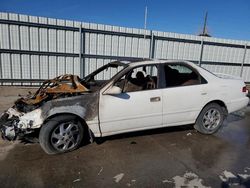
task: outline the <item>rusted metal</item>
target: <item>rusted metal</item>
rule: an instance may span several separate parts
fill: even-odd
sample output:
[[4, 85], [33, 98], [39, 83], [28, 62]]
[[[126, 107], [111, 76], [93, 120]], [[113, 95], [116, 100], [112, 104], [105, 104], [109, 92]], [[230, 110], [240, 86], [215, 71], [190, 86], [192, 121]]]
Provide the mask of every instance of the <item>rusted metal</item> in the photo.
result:
[[18, 103], [22, 103], [30, 105], [35, 105], [47, 99], [47, 98], [54, 99], [58, 97], [62, 94], [69, 94], [82, 93], [88, 91], [88, 89], [80, 83], [80, 79], [77, 75], [65, 74], [67, 75], [62, 75], [55, 78], [54, 79], [46, 80], [42, 85], [32, 97], [21, 98], [15, 102]]

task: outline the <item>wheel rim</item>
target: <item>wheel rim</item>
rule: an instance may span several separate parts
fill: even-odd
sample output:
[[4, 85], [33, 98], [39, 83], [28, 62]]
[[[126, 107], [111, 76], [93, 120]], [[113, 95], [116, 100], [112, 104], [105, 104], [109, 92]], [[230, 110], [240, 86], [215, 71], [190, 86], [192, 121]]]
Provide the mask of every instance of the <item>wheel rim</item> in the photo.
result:
[[221, 119], [221, 115], [219, 111], [217, 109], [213, 108], [210, 109], [204, 114], [203, 119], [203, 125], [206, 129], [211, 130], [212, 130], [218, 127], [220, 123]]
[[79, 126], [77, 123], [70, 122], [68, 123], [63, 123], [58, 125], [53, 131], [51, 135], [51, 143], [54, 148], [60, 151], [66, 151], [71, 149], [75, 147], [78, 143], [80, 139], [80, 135]]

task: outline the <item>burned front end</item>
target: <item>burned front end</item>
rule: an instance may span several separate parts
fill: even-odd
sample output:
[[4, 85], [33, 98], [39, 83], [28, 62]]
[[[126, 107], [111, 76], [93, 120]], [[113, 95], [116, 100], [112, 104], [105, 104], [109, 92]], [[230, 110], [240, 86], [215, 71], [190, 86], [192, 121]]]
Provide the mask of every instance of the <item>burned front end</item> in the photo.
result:
[[[19, 98], [12, 107], [5, 111], [0, 117], [0, 131], [3, 139], [12, 140], [22, 137], [28, 134], [33, 132], [38, 128], [40, 128], [46, 118], [47, 118], [49, 109], [48, 108], [52, 107], [50, 101], [56, 100], [58, 99], [71, 97], [78, 96], [89, 91], [82, 83], [78, 76], [72, 75], [63, 75], [50, 80], [46, 80], [36, 92], [35, 94], [30, 94], [24, 97]], [[49, 103], [46, 105], [44, 104]]]

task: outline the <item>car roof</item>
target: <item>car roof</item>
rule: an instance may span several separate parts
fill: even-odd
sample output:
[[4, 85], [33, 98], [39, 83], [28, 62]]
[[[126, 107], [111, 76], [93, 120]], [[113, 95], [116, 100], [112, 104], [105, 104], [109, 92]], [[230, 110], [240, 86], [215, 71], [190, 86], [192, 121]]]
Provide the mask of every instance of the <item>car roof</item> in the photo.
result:
[[171, 60], [155, 59], [142, 59], [142, 60], [126, 61], [119, 61], [122, 63], [127, 64], [132, 67], [142, 65], [152, 64], [156, 64], [169, 63], [169, 64], [174, 63], [180, 63], [191, 64], [195, 64], [189, 61], [183, 60]]

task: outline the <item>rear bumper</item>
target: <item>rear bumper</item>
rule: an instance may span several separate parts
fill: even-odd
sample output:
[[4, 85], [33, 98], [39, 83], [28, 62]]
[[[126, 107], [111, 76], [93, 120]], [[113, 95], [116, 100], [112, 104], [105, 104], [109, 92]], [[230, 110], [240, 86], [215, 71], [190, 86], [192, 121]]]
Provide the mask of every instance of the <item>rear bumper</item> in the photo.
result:
[[248, 105], [249, 101], [249, 98], [248, 97], [244, 97], [239, 99], [231, 101], [227, 104], [228, 113], [231, 113], [239, 110], [244, 108]]

